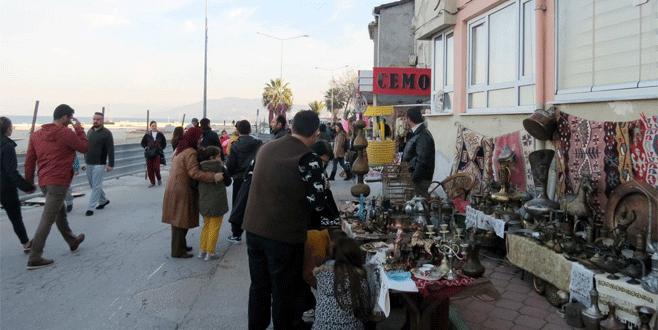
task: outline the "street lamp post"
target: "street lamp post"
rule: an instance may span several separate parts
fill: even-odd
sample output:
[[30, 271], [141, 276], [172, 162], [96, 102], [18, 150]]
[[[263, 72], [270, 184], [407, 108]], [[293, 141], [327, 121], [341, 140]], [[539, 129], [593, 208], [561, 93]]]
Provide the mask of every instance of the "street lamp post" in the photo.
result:
[[333, 106], [334, 100], [333, 91], [334, 93], [335, 83], [333, 73], [333, 71], [344, 68], [348, 67], [348, 65], [344, 65], [346, 66], [343, 66], [331, 69], [326, 68], [314, 67], [317, 69], [322, 70], [326, 70], [331, 72], [332, 81], [331, 94], [331, 105], [332, 123], [334, 118], [334, 110]]
[[283, 42], [287, 40], [305, 37], [309, 37], [310, 36], [306, 34], [287, 38], [281, 38], [273, 36], [259, 32], [255, 32], [258, 34], [279, 40], [281, 42], [280, 59], [280, 71], [279, 92], [279, 101], [281, 104], [283, 96], [282, 92], [282, 87], [283, 83], [282, 78], [282, 74], [283, 52]]

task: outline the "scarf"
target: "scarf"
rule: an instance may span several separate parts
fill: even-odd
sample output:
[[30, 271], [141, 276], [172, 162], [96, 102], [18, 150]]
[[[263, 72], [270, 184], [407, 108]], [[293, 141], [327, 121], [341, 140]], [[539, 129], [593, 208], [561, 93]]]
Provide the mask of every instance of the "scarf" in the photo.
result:
[[199, 128], [195, 127], [190, 128], [186, 129], [181, 140], [176, 149], [174, 156], [180, 153], [188, 148], [192, 148], [196, 150], [199, 139], [203, 136], [203, 130]]

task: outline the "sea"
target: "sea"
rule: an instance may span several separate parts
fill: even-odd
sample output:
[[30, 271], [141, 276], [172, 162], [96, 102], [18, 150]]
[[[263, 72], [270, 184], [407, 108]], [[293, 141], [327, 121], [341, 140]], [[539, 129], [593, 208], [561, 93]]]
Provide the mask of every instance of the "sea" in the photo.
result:
[[[33, 118], [32, 116], [16, 115], [7, 116], [12, 122], [12, 124], [31, 124]], [[105, 120], [105, 122], [117, 122], [121, 121], [140, 122], [144, 122], [147, 120], [145, 118], [125, 117], [110, 117], [108, 116]], [[52, 116], [37, 116], [36, 124], [38, 125], [50, 123], [53, 119]], [[75, 117], [83, 123], [89, 123], [93, 122], [92, 117]], [[149, 121], [153, 121], [154, 120], [159, 123], [166, 123], [170, 122], [170, 119], [154, 118], [150, 118]], [[172, 119], [171, 122], [175, 122]]]

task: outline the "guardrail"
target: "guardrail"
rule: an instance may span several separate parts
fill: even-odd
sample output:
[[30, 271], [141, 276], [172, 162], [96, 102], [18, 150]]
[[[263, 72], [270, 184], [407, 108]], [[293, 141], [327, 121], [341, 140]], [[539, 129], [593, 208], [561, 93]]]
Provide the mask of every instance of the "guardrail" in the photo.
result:
[[[115, 166], [113, 170], [105, 173], [103, 179], [108, 180], [118, 178], [124, 176], [136, 174], [141, 172], [145, 173], [146, 169], [146, 162], [144, 156], [144, 150], [139, 143], [133, 143], [129, 144], [123, 144], [115, 145]], [[88, 180], [85, 171], [80, 171], [79, 175], [75, 176], [72, 181], [71, 186], [73, 188], [86, 185], [88, 186]], [[30, 194], [25, 194], [19, 190], [19, 198], [22, 202], [35, 197], [44, 196], [41, 192]], [[25, 154], [17, 154], [18, 168], [19, 172], [24, 176], [24, 170]], [[169, 144], [165, 149], [165, 155], [168, 165], [170, 164], [173, 151]], [[81, 166], [84, 166], [85, 163], [83, 154], [78, 153], [77, 156]]]

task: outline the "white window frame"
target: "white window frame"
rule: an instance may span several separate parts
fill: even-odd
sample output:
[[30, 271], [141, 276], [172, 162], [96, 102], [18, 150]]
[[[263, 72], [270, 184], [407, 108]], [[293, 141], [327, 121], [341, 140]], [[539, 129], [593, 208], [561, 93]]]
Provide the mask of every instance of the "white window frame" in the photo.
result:
[[559, 89], [559, 65], [560, 43], [559, 30], [560, 32], [559, 18], [560, 12], [559, 8], [561, 0], [556, 0], [555, 5], [554, 25], [555, 29], [555, 82], [554, 80], [555, 94], [554, 101], [547, 103], [552, 104], [579, 103], [630, 100], [653, 99], [658, 98], [658, 80], [652, 80], [601, 85], [576, 88], [564, 89]]
[[[504, 3], [494, 8], [470, 21], [467, 25], [468, 30], [467, 79], [466, 108], [466, 114], [507, 114], [530, 113], [534, 110], [534, 104], [530, 105], [520, 105], [521, 101], [520, 89], [522, 87], [535, 85], [536, 75], [533, 68], [533, 74], [529, 75], [522, 75], [523, 69], [523, 53], [524, 45], [523, 30], [524, 24], [523, 5], [534, 0], [512, 0]], [[489, 29], [489, 17], [497, 12], [509, 7], [510, 6], [516, 6], [517, 23], [516, 26], [517, 42], [515, 51], [516, 55], [515, 75], [516, 80], [510, 82], [500, 83], [492, 85], [489, 84], [489, 67], [490, 63], [489, 52], [489, 37], [491, 32]], [[487, 53], [482, 56], [486, 56], [485, 78], [485, 83], [476, 85], [472, 85], [472, 77], [473, 59], [472, 55], [473, 39], [472, 32], [474, 27], [484, 23], [486, 33], [485, 48]], [[489, 101], [489, 92], [509, 88], [514, 88], [516, 102], [516, 106], [498, 107], [488, 107]], [[469, 101], [469, 96], [473, 93], [484, 92], [484, 101], [487, 107], [483, 108], [471, 108]], [[532, 34], [534, 38], [534, 29]]]
[[[447, 74], [448, 74], [447, 52], [448, 50], [447, 37], [451, 35], [453, 44], [453, 76], [455, 72], [454, 67], [454, 51], [455, 47], [454, 42], [455, 42], [454, 29], [451, 28], [435, 35], [432, 38], [432, 64], [433, 68], [432, 72], [432, 87], [431, 104], [432, 114], [452, 114], [454, 107], [454, 75], [453, 78], [453, 85], [446, 85], [448, 78]], [[436, 39], [440, 37], [441, 39], [443, 59], [442, 57], [442, 86], [434, 86], [436, 79], [436, 71], [433, 66], [436, 64]], [[445, 101], [440, 109], [436, 109], [435, 102], [435, 95], [443, 91], [444, 95], [452, 92], [451, 108], [445, 108]]]

